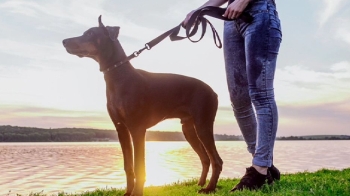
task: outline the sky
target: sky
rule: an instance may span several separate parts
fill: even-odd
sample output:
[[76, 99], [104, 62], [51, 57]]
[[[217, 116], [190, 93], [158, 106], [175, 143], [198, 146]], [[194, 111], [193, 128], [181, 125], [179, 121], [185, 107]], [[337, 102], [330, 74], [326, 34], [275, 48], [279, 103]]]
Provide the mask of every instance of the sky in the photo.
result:
[[[110, 26], [120, 26], [119, 40], [128, 54], [142, 48], [144, 44], [182, 22], [187, 13], [203, 4], [204, 0], [176, 0], [172, 1], [146, 0], [98, 0], [94, 1], [78, 0], [71, 1], [67, 0], [0, 0], [0, 125], [8, 125], [47, 128], [75, 127], [82, 128], [115, 129], [106, 111], [105, 83], [97, 63], [89, 58], [81, 58], [68, 54], [62, 44], [63, 39], [81, 35], [87, 28], [98, 26], [98, 16], [102, 15], [103, 24]], [[276, 0], [277, 7], [282, 26], [283, 38], [279, 54], [275, 79], [275, 95], [279, 112], [279, 125], [277, 136], [333, 134], [350, 134], [350, 2], [346, 0]], [[223, 50], [215, 47], [210, 30], [200, 43], [193, 43], [187, 40], [172, 42], [168, 39], [131, 61], [133, 67], [151, 72], [180, 74], [197, 78], [210, 85], [219, 97], [219, 107], [214, 127], [215, 134], [241, 135], [233, 114], [227, 89], [223, 55]], [[164, 121], [148, 130], [177, 131], [182, 130], [178, 119]], [[211, 20], [222, 39], [223, 21], [214, 18], [206, 17]]]

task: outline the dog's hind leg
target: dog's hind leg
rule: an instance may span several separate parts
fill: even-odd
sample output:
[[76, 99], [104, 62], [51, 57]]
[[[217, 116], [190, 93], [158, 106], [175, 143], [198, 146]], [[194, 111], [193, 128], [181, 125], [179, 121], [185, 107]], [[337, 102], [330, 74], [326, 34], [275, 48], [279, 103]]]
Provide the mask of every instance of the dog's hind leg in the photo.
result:
[[206, 151], [201, 142], [197, 136], [194, 126], [193, 120], [191, 119], [181, 119], [182, 129], [183, 132], [186, 139], [190, 144], [191, 146], [198, 155], [200, 159], [202, 166], [202, 171], [201, 176], [198, 182], [199, 187], [200, 186], [204, 186], [206, 182], [207, 175], [209, 171], [210, 164], [210, 160], [208, 155]]
[[213, 123], [202, 123], [194, 125], [199, 139], [202, 143], [205, 149], [209, 156], [212, 167], [212, 175], [209, 182], [207, 186], [199, 191], [199, 193], [209, 193], [214, 192], [222, 169], [223, 162], [218, 153], [216, 147], [213, 134]]

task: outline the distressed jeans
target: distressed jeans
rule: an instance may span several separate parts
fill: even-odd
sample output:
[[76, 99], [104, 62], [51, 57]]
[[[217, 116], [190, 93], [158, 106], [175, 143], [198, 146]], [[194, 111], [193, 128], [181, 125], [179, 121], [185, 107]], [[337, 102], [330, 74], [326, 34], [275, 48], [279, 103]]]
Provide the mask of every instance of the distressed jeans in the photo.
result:
[[244, 11], [249, 13], [254, 18], [251, 23], [247, 23], [240, 19], [233, 21], [225, 21], [224, 26], [224, 39], [223, 44], [228, 88], [233, 109], [234, 114], [247, 146], [248, 151], [254, 155], [252, 164], [264, 167], [270, 167], [272, 163], [273, 152], [278, 123], [278, 112], [274, 96], [274, 89], [273, 84], [277, 57], [282, 37], [280, 22], [276, 9], [276, 6], [273, 0], [253, 0]]

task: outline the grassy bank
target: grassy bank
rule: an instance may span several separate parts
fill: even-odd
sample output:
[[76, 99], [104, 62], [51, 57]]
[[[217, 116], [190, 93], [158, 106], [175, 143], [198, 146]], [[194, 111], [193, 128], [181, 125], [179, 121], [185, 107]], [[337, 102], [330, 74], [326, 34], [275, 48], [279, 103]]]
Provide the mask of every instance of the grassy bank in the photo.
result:
[[[262, 189], [258, 191], [246, 191], [231, 193], [229, 193], [230, 190], [240, 179], [222, 179], [219, 181], [217, 190], [215, 194], [211, 194], [211, 196], [223, 196], [227, 195], [238, 196], [251, 196], [274, 195], [292, 196], [307, 195], [311, 195], [322, 196], [326, 195], [333, 196], [337, 195], [340, 196], [350, 196], [350, 168], [342, 170], [333, 170], [323, 169], [316, 172], [304, 172], [293, 174], [285, 174], [281, 176], [281, 180], [275, 183], [271, 186], [266, 186]], [[190, 181], [175, 183], [170, 185], [146, 187], [144, 194], [146, 196], [198, 196], [197, 192], [200, 188], [196, 184], [196, 180], [192, 180]], [[116, 189], [108, 189], [104, 190], [98, 190], [91, 192], [87, 192], [80, 194], [70, 194], [62, 193], [58, 196], [121, 196], [124, 194], [124, 190]], [[45, 194], [38, 193], [36, 194], [30, 194], [30, 196], [45, 196]]]

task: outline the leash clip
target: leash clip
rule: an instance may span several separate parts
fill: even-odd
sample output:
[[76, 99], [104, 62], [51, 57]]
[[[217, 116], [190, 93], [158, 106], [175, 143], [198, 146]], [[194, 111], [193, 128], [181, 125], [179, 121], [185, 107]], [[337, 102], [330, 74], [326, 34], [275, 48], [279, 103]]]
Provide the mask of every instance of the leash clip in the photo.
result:
[[143, 52], [143, 51], [147, 49], [148, 50], [152, 49], [151, 48], [149, 45], [149, 44], [146, 43], [144, 48], [140, 49], [141, 50], [136, 51], [133, 53], [135, 57], [139, 56], [139, 54]]
[[141, 52], [140, 53], [140, 49], [139, 51], [136, 51], [132, 54], [136, 57], [138, 57]]
[[146, 49], [149, 50], [151, 49], [151, 45], [150, 47], [148, 43], [146, 43], [145, 46]]

